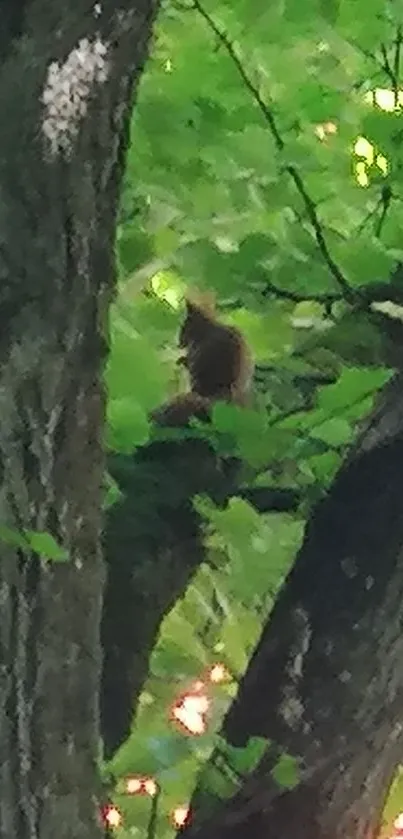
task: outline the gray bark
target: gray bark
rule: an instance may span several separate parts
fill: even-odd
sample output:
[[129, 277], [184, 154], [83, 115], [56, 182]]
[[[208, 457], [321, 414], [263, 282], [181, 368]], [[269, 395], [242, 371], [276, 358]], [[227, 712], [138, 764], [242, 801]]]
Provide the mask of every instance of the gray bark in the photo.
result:
[[103, 575], [99, 544], [103, 462], [101, 441], [104, 406], [102, 367], [107, 348], [106, 318], [114, 284], [113, 246], [117, 204], [127, 141], [132, 93], [143, 67], [158, 0], [101, 0], [100, 4], [83, 0], [71, 4], [55, 0], [3, 0], [1, 13], [0, 42], [0, 425], [0, 525], [19, 531], [48, 531], [69, 554], [69, 562], [57, 564], [0, 542], [0, 839], [88, 839], [102, 835], [97, 813], [98, 697], [100, 666], [99, 630]]

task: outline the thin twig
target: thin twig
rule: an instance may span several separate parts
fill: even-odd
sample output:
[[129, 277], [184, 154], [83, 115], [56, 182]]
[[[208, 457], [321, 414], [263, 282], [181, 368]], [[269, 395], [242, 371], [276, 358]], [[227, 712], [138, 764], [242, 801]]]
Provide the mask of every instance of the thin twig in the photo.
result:
[[[281, 136], [272, 110], [264, 100], [246, 71], [240, 58], [233, 44], [225, 32], [215, 22], [198, 0], [193, 0], [193, 7], [203, 18], [219, 42], [223, 46], [235, 65], [245, 85], [261, 112], [271, 131], [277, 150], [281, 152], [285, 151], [285, 143]], [[329, 251], [317, 213], [315, 204], [307, 192], [300, 174], [293, 164], [286, 164], [284, 168], [291, 177], [302, 200], [309, 220], [313, 229], [319, 250], [333, 277], [342, 292], [345, 299], [352, 303], [357, 302], [358, 292], [352, 290], [340, 269], [334, 261]]]
[[384, 200], [381, 194], [374, 207], [366, 214], [364, 218], [360, 223], [354, 230], [354, 234], [359, 235], [363, 232], [366, 227], [377, 215], [379, 210], [384, 206]]
[[277, 128], [273, 113], [263, 99], [245, 70], [241, 61], [232, 43], [226, 34], [215, 22], [198, 0], [193, 0], [193, 6], [205, 20], [209, 27], [214, 33], [221, 45], [223, 45], [237, 68], [246, 87], [248, 89], [262, 113], [271, 130], [276, 145], [279, 151], [283, 151], [285, 144]]
[[286, 169], [292, 177], [306, 208], [308, 218], [311, 223], [319, 249], [325, 262], [328, 266], [334, 279], [335, 279], [345, 298], [351, 302], [355, 302], [357, 296], [350, 287], [346, 279], [330, 254], [316, 210], [315, 204], [307, 192], [300, 174], [293, 165], [288, 165]]
[[274, 296], [280, 299], [288, 300], [297, 304], [301, 302], [311, 301], [326, 305], [331, 305], [336, 302], [344, 299], [344, 295], [335, 293], [313, 294], [296, 292], [286, 289], [280, 288], [270, 281], [267, 281], [263, 292], [263, 296]]
[[398, 25], [394, 46], [393, 67], [389, 58], [386, 46], [384, 43], [381, 44], [382, 68], [392, 86], [394, 94], [394, 104], [397, 109], [399, 102], [399, 85], [400, 67], [401, 49], [403, 38], [403, 34], [401, 25]]
[[388, 185], [383, 187], [381, 194], [380, 204], [381, 210], [379, 217], [377, 220], [374, 233], [376, 238], [380, 239], [384, 223], [385, 223], [389, 209], [391, 205], [392, 197], [392, 190]]
[[394, 66], [394, 90], [395, 108], [397, 108], [399, 103], [399, 91], [400, 61], [401, 50], [402, 40], [402, 29], [399, 23], [397, 30], [395, 43]]
[[381, 45], [381, 51], [383, 62], [382, 66], [384, 71], [386, 75], [389, 79], [394, 88], [394, 74], [388, 56], [386, 47], [383, 42]]

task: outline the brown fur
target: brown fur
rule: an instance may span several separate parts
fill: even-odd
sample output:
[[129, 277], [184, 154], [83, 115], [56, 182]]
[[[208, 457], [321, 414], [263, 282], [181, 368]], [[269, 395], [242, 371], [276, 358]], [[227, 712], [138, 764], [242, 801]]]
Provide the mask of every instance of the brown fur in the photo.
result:
[[203, 302], [197, 303], [187, 299], [186, 304], [187, 313], [180, 332], [179, 345], [186, 351], [182, 362], [188, 369], [192, 391], [204, 397], [216, 400], [221, 399], [231, 401], [242, 405], [247, 404], [250, 393], [254, 366], [250, 351], [242, 335], [236, 328], [220, 323], [216, 318], [211, 306], [206, 306]]
[[190, 381], [190, 392], [179, 396], [159, 408], [152, 417], [157, 424], [167, 426], [187, 426], [192, 418], [207, 420], [213, 403], [220, 400], [231, 402], [245, 407], [249, 403], [254, 366], [251, 353], [242, 335], [236, 328], [220, 323], [215, 316], [215, 303], [211, 294], [188, 297], [186, 301], [186, 316], [179, 333], [179, 346], [185, 351], [180, 363], [188, 369]]

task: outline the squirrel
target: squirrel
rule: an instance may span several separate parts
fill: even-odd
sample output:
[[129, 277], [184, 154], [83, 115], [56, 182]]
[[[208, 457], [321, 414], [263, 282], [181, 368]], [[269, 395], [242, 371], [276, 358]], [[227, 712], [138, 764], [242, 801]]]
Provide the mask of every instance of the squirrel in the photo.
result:
[[192, 417], [207, 421], [212, 404], [217, 401], [225, 401], [242, 406], [247, 406], [250, 398], [254, 366], [251, 352], [243, 336], [237, 328], [223, 324], [217, 319], [214, 301], [210, 295], [186, 297], [186, 315], [179, 334], [179, 346], [184, 352], [178, 363], [184, 366], [188, 371], [190, 380], [190, 391], [178, 396], [152, 413], [152, 419], [156, 424], [166, 426], [186, 426]]

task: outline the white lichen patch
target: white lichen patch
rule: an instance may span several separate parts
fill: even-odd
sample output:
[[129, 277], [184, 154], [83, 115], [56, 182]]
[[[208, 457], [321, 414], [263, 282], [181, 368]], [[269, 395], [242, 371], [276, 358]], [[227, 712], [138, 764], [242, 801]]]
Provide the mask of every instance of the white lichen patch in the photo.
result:
[[279, 714], [289, 728], [294, 729], [298, 728], [304, 714], [304, 707], [302, 702], [297, 695], [291, 695], [283, 698], [279, 708]]
[[303, 676], [303, 669], [306, 655], [309, 650], [312, 637], [312, 632], [308, 613], [301, 606], [295, 609], [293, 617], [293, 621], [295, 628], [296, 636], [292, 651], [288, 661], [286, 670], [289, 681], [283, 692], [283, 697], [279, 709], [279, 714], [287, 725], [291, 728], [295, 729], [300, 726], [303, 719], [304, 711], [304, 706], [299, 691], [299, 684]]
[[100, 85], [106, 82], [109, 73], [108, 46], [98, 36], [91, 42], [88, 37], [81, 39], [78, 44], [70, 53], [64, 63], [52, 62], [49, 66], [42, 96], [44, 111], [42, 127], [45, 139], [52, 155], [61, 154], [66, 157], [70, 155], [82, 121], [87, 112], [89, 99], [95, 85]]
[[297, 682], [302, 676], [304, 659], [309, 649], [312, 635], [309, 619], [309, 617], [305, 610], [299, 607], [295, 611], [294, 618], [297, 631], [297, 635], [295, 643], [293, 647], [293, 652], [289, 660], [287, 670], [288, 674], [293, 682]]
[[352, 678], [352, 674], [349, 671], [345, 670], [340, 673], [338, 677], [341, 683], [346, 683], [350, 682]]
[[10, 594], [10, 592], [8, 584], [4, 582], [0, 585], [0, 607], [4, 608], [8, 605]]
[[353, 579], [357, 576], [358, 572], [358, 567], [356, 562], [354, 558], [350, 557], [346, 557], [341, 560], [340, 566], [343, 572], [348, 579]]
[[304, 658], [302, 653], [298, 653], [294, 658], [291, 665], [290, 671], [296, 680], [302, 677], [302, 671]]

